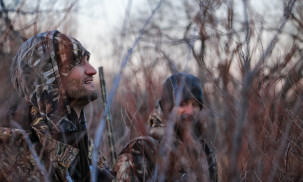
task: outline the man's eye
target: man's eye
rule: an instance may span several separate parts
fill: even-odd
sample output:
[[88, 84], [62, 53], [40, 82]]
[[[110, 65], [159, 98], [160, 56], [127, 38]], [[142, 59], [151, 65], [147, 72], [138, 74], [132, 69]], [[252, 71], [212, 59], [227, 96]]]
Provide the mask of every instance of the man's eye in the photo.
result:
[[83, 62], [79, 59], [78, 59], [74, 61], [74, 65], [79, 65]]
[[188, 103], [184, 101], [183, 100], [180, 104], [181, 107], [188, 105], [186, 104]]

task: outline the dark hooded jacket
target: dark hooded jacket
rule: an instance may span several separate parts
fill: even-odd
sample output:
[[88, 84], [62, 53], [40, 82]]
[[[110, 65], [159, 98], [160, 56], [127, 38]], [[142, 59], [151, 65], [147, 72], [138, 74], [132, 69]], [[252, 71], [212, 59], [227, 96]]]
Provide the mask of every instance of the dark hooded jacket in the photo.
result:
[[[93, 141], [87, 134], [86, 119], [82, 110], [79, 120], [77, 114], [71, 109], [61, 81], [62, 76], [68, 73], [77, 62], [85, 56], [89, 56], [89, 52], [75, 39], [57, 31], [51, 31], [39, 34], [24, 42], [13, 60], [11, 68], [11, 79], [14, 86], [18, 92], [31, 106], [31, 131], [26, 131], [21, 129], [3, 128], [0, 129], [0, 181], [68, 181], [71, 179], [74, 181], [90, 181], [90, 169], [91, 161], [94, 151]], [[99, 154], [99, 157], [97, 166], [100, 176], [110, 181], [112, 177], [108, 171], [109, 165], [103, 155]]]

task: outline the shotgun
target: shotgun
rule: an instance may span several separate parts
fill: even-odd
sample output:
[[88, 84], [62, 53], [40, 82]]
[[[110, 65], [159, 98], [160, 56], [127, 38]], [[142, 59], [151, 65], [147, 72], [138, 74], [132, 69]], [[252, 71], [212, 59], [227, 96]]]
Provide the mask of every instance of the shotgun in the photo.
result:
[[115, 164], [117, 157], [115, 147], [112, 125], [112, 121], [111, 117], [110, 108], [108, 108], [107, 99], [106, 85], [104, 76], [103, 67], [99, 67], [98, 70], [99, 70], [100, 86], [101, 90], [101, 94], [104, 105], [104, 110], [106, 113], [106, 121], [107, 135], [110, 148], [110, 152], [112, 165], [116, 165]]

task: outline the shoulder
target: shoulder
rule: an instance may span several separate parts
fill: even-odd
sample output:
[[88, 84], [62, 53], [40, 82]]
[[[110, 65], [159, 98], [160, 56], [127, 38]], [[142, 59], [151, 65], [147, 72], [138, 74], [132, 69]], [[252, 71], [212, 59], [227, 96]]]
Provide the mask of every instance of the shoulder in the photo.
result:
[[116, 163], [114, 169], [117, 174], [117, 181], [144, 181], [149, 178], [152, 174], [153, 169], [155, 164], [158, 151], [158, 147], [159, 145], [158, 141], [153, 138], [149, 136], [142, 136], [136, 138], [132, 140], [124, 147], [119, 155]]
[[138, 153], [146, 152], [146, 150], [151, 150], [151, 152], [156, 151], [158, 147], [159, 143], [160, 142], [152, 137], [148, 136], [141, 136], [132, 140], [128, 143], [126, 145], [122, 150], [120, 154], [120, 155], [124, 153], [135, 153], [140, 152]]
[[122, 150], [119, 155], [117, 162], [118, 163], [140, 164], [146, 163], [152, 166], [152, 165], [156, 163], [156, 158], [158, 154], [159, 142], [153, 138], [149, 136], [146, 136], [142, 137], [142, 136], [134, 139], [129, 142]]

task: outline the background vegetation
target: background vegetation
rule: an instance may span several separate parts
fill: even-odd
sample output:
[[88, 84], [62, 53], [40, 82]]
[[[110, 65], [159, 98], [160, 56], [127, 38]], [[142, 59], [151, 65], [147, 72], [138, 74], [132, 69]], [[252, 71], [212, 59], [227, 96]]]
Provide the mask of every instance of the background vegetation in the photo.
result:
[[[139, 9], [132, 8], [135, 1], [128, 0], [125, 9], [125, 15], [118, 27], [110, 33], [110, 45], [104, 45], [99, 38], [91, 44], [98, 44], [101, 50], [109, 50], [105, 57], [96, 55], [102, 58], [106, 58], [105, 71], [108, 93], [108, 104], [111, 110], [115, 140], [115, 147], [118, 153], [129, 140], [137, 136], [148, 134], [146, 120], [161, 92], [161, 86], [167, 76], [177, 72], [189, 72], [198, 76], [202, 81], [205, 103], [201, 116], [204, 124], [204, 134], [216, 151], [220, 172], [220, 181], [303, 181], [303, 112], [302, 108], [303, 98], [302, 86], [303, 76], [303, 21], [303, 0], [293, 0], [257, 3], [246, 0], [185, 0], [175, 1], [171, 0], [145, 1]], [[77, 38], [77, 33], [81, 26], [79, 19], [81, 7], [78, 1], [38, 1], [34, 3], [23, 0], [0, 0], [0, 72], [1, 76], [0, 103], [0, 122], [2, 126], [10, 126], [10, 120], [16, 120], [26, 129], [28, 125], [26, 118], [28, 116], [27, 105], [15, 92], [10, 83], [9, 74], [10, 61], [24, 41], [37, 33], [53, 29], [72, 35]], [[88, 116], [90, 132], [95, 138], [102, 136], [101, 150], [109, 157], [106, 133], [95, 132], [102, 120], [103, 104], [101, 98], [87, 107], [86, 111]], [[96, 84], [100, 84], [96, 76]], [[84, 41], [86, 45], [91, 43]]]

